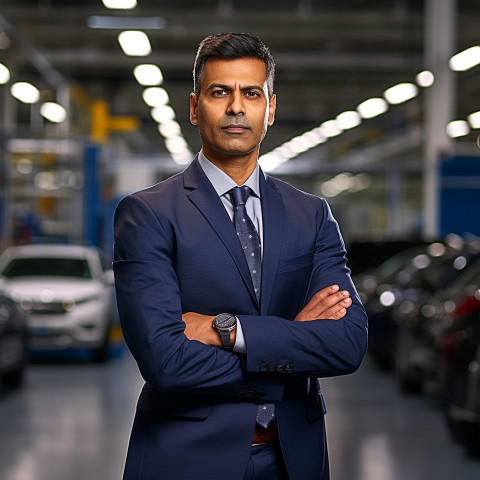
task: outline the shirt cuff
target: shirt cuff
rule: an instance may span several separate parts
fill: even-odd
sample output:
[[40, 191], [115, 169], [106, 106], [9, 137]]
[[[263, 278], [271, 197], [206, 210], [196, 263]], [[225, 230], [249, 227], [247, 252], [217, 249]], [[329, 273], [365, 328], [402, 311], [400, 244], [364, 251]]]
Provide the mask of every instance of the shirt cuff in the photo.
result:
[[246, 347], [245, 340], [240, 320], [237, 318], [236, 337], [235, 344], [232, 350], [236, 353], [246, 354]]

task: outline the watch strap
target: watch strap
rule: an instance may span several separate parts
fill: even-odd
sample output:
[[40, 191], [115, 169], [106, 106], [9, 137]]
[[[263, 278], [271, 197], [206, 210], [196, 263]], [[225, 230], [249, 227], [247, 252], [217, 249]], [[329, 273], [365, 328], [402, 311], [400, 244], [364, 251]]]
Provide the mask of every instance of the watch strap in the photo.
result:
[[218, 331], [222, 344], [222, 348], [225, 350], [230, 351], [234, 350], [231, 344], [230, 336], [230, 332], [228, 331]]

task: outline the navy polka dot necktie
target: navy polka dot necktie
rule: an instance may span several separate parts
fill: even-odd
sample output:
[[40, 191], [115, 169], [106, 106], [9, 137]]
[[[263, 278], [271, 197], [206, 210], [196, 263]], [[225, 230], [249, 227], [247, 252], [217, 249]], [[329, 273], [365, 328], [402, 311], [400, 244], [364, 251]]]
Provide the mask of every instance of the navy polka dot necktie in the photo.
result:
[[[261, 269], [261, 243], [259, 235], [252, 221], [248, 215], [246, 209], [246, 201], [252, 192], [249, 186], [234, 187], [230, 192], [234, 213], [234, 222], [235, 228], [247, 261], [258, 301], [260, 301]], [[272, 404], [263, 404], [258, 407], [256, 422], [266, 429], [271, 421], [275, 420], [275, 406]]]
[[248, 215], [246, 209], [246, 201], [253, 191], [247, 186], [233, 188], [230, 192], [234, 213], [234, 225], [244, 253], [247, 261], [255, 292], [258, 300], [260, 300], [261, 272], [261, 244], [259, 235], [252, 221]]

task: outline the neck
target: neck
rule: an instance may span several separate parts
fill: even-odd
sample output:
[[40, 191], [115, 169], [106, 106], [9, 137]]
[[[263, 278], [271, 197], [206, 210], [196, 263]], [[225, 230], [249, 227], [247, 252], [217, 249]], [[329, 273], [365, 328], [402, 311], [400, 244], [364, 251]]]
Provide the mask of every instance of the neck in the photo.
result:
[[205, 151], [204, 154], [208, 159], [210, 161], [225, 173], [238, 185], [243, 185], [253, 172], [257, 165], [257, 154], [255, 151], [255, 155], [243, 156], [230, 156], [227, 158], [218, 158], [218, 156], [210, 156]]

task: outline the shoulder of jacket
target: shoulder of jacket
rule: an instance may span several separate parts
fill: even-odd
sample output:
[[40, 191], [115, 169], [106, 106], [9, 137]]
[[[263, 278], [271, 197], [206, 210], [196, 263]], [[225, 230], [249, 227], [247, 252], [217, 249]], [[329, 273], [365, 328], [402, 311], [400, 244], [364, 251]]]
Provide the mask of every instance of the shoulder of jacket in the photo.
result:
[[311, 201], [315, 203], [319, 202], [326, 203], [325, 199], [311, 193], [302, 190], [298, 188], [283, 180], [267, 175], [266, 179], [267, 183], [270, 182], [277, 190], [277, 191], [283, 195], [288, 195], [302, 199]]

